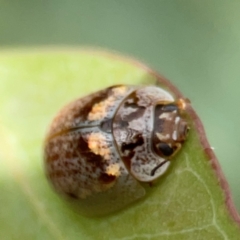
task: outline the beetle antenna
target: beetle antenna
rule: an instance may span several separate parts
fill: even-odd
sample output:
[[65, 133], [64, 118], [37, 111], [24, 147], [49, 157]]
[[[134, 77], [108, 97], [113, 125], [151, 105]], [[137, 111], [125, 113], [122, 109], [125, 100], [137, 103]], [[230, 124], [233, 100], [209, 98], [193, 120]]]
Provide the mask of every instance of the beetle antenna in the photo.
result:
[[154, 168], [152, 169], [150, 175], [153, 176], [154, 176], [155, 172], [162, 166], [167, 162], [170, 160], [166, 160], [162, 162]]

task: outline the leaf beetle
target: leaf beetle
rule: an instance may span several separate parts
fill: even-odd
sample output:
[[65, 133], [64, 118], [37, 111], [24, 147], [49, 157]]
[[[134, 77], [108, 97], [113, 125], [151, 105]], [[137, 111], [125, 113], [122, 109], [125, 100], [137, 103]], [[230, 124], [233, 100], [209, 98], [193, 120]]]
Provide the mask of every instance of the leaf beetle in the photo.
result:
[[165, 173], [173, 156], [180, 150], [187, 137], [189, 126], [185, 118], [185, 101], [181, 99], [176, 100], [165, 90], [157, 86], [146, 86], [116, 85], [96, 92], [74, 101], [62, 109], [53, 120], [46, 138], [44, 152], [46, 174], [56, 190], [76, 202], [83, 214], [91, 216], [102, 215], [121, 209], [144, 196], [146, 192], [143, 183], [151, 183]]

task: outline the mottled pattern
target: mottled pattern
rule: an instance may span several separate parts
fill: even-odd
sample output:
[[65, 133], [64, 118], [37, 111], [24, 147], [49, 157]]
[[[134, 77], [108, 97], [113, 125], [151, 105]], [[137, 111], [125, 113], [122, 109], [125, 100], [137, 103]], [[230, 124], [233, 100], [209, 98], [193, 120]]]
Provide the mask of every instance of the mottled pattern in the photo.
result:
[[[113, 124], [113, 133], [119, 149], [120, 154], [126, 165], [135, 178], [143, 182], [150, 182], [154, 180], [164, 173], [168, 167], [169, 163], [164, 164], [156, 173], [153, 177], [150, 172], [158, 165], [165, 160], [153, 152], [151, 137], [152, 137], [154, 118], [154, 110], [157, 103], [173, 102], [175, 100], [165, 91], [157, 87], [148, 86], [140, 88], [123, 101], [118, 111], [115, 116]], [[127, 126], [122, 127], [122, 122], [127, 122]]]
[[[117, 210], [145, 195], [145, 190], [138, 182], [151, 182], [165, 172], [168, 167], [169, 162], [158, 168], [165, 159], [154, 147], [154, 143], [169, 141], [169, 137], [174, 140], [178, 141], [178, 132], [185, 132], [181, 125], [181, 117], [179, 112], [173, 109], [179, 105], [168, 105], [175, 101], [170, 94], [158, 87], [151, 86], [143, 87], [117, 85], [100, 91], [74, 101], [61, 110], [53, 121], [46, 139], [45, 150], [45, 162], [47, 175], [57, 190], [66, 195], [81, 202], [82, 208], [93, 213], [105, 213]], [[163, 145], [161, 149], [166, 153], [168, 149]], [[175, 111], [174, 120], [170, 115]], [[171, 125], [180, 125], [177, 128]], [[114, 204], [109, 207], [108, 203]], [[164, 110], [166, 105], [170, 106]]]
[[[118, 106], [122, 100], [128, 93], [132, 91], [133, 87], [129, 86], [127, 88], [121, 85], [117, 86], [110, 87], [87, 96], [76, 100], [65, 106], [57, 115], [53, 121], [51, 125], [49, 130], [48, 137], [53, 137], [57, 134], [64, 134], [65, 131], [73, 130], [77, 128], [83, 127], [82, 128], [91, 126], [100, 125], [102, 121], [112, 118]], [[98, 108], [98, 112], [96, 106], [103, 106]], [[103, 118], [99, 118], [100, 115]], [[116, 94], [119, 93], [119, 95]]]
[[112, 187], [123, 178], [126, 179], [129, 174], [120, 158], [118, 151], [115, 146], [111, 128], [111, 122], [119, 104], [128, 92], [132, 91], [133, 87], [116, 86], [93, 94], [84, 98], [75, 101], [64, 108], [53, 121], [46, 141], [45, 152], [46, 170], [48, 176], [57, 190], [72, 197], [83, 199], [93, 194], [105, 191]]
[[[99, 152], [90, 148], [89, 145], [94, 144], [89, 139], [92, 134], [99, 134], [97, 128], [88, 129], [71, 131], [63, 135], [57, 136], [49, 140], [46, 146], [46, 154], [48, 163], [47, 168], [48, 175], [53, 182], [56, 188], [65, 193], [78, 197], [83, 198], [95, 192], [105, 191], [113, 185], [115, 181], [125, 169], [119, 158], [119, 154], [117, 153], [113, 144], [112, 134], [102, 134], [102, 138], [105, 138], [103, 148]], [[111, 170], [112, 166], [117, 166], [118, 172]], [[107, 153], [103, 151], [106, 149]]]
[[116, 109], [116, 105], [117, 107], [120, 99], [121, 102], [123, 96], [124, 98], [129, 89], [125, 86], [117, 86], [119, 87], [112, 88], [110, 94], [108, 94], [108, 97], [101, 101], [93, 104], [93, 105], [90, 112], [88, 114], [87, 120], [91, 121], [95, 121], [99, 120], [100, 121], [107, 117], [111, 117], [114, 113]]

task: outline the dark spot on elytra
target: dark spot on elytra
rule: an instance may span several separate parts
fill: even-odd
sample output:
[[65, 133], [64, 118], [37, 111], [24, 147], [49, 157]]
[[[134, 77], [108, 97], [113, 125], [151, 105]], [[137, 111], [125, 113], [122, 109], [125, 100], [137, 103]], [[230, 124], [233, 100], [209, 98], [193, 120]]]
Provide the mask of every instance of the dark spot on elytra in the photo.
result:
[[99, 178], [99, 180], [105, 184], [108, 184], [114, 181], [115, 181], [116, 177], [117, 176], [106, 174], [108, 173], [102, 173]]
[[73, 153], [70, 151], [66, 151], [64, 157], [67, 159], [69, 159], [73, 157]]
[[65, 168], [67, 168], [71, 166], [73, 164], [69, 161], [64, 161], [63, 164]]
[[89, 100], [79, 111], [75, 116], [76, 118], [80, 117], [82, 120], [83, 121], [87, 120], [88, 115], [94, 105], [95, 104], [96, 104], [103, 101], [109, 97], [112, 93], [112, 89], [113, 89], [122, 85], [116, 85], [111, 87], [110, 87], [98, 92], [94, 94], [89, 96]]
[[48, 161], [57, 161], [59, 158], [59, 154], [55, 154], [50, 156], [48, 154], [48, 159], [47, 157]]
[[105, 100], [108, 97], [110, 89], [109, 90], [108, 88], [104, 90], [99, 92], [100, 93], [90, 99], [89, 97], [89, 101], [75, 114], [75, 118], [76, 118], [80, 117], [83, 121], [87, 120], [88, 115], [94, 105], [95, 104]]
[[77, 151], [79, 151], [79, 155], [80, 155], [85, 158], [85, 160], [94, 166], [99, 168], [102, 169], [102, 167], [103, 157], [92, 152], [90, 148], [89, 150], [88, 144], [81, 135], [81, 133], [79, 133], [79, 137], [78, 142]]

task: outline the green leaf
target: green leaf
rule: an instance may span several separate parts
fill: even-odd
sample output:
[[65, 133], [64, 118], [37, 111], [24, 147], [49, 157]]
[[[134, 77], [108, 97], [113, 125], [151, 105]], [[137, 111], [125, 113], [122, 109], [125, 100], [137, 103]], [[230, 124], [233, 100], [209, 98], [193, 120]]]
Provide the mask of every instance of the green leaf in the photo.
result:
[[178, 90], [167, 81], [144, 66], [134, 61], [106, 53], [80, 50], [69, 51], [49, 51], [45, 50], [19, 51], [2, 51], [0, 55], [0, 145], [0, 204], [1, 208], [0, 217], [0, 239], [128, 239], [240, 239], [240, 220], [232, 203], [227, 184], [215, 157], [205, 138], [204, 132], [200, 122], [193, 110], [189, 106], [188, 111], [191, 123], [191, 129], [188, 140], [181, 151], [177, 156], [169, 171], [156, 184], [149, 188], [149, 193], [147, 197], [123, 210], [108, 216], [97, 218], [87, 218], [78, 214], [60, 197], [51, 188], [44, 175], [42, 155], [43, 141], [47, 128], [56, 112], [64, 105], [74, 99], [110, 85], [122, 83], [133, 84], [142, 84], [159, 82], [161, 86], [169, 90], [177, 97], [182, 97]]

